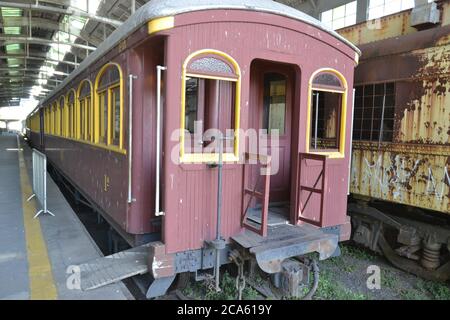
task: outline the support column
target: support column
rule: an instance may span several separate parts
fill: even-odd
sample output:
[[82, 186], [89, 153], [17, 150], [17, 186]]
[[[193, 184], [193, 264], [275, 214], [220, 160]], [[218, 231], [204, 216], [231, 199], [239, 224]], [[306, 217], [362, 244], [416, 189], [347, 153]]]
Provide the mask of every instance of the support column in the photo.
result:
[[361, 23], [367, 21], [368, 14], [369, 2], [371, 0], [358, 0], [357, 3], [357, 12], [356, 23]]

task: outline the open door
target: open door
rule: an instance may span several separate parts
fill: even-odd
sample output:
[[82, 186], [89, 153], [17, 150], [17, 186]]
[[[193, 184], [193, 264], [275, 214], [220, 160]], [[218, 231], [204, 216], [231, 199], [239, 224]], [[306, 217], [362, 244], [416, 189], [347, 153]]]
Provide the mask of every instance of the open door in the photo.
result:
[[[269, 225], [285, 224], [290, 221], [292, 209], [290, 203], [292, 199], [291, 188], [292, 170], [295, 166], [292, 161], [293, 124], [292, 126], [295, 81], [296, 75], [294, 66], [273, 61], [254, 60], [251, 67], [250, 107], [251, 111], [250, 126], [258, 132], [258, 153], [271, 157], [271, 173], [269, 191]], [[254, 167], [251, 172], [251, 180], [253, 184], [257, 184], [259, 168]], [[259, 214], [253, 216], [261, 216]]]

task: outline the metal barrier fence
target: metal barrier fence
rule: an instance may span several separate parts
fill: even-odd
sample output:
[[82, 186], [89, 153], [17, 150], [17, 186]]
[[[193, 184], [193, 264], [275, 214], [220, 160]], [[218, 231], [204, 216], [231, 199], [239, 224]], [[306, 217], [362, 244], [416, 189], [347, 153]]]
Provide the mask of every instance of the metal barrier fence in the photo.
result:
[[29, 201], [35, 197], [41, 208], [36, 214], [34, 218], [36, 219], [39, 215], [44, 214], [49, 214], [52, 216], [56, 216], [48, 210], [47, 205], [47, 160], [46, 155], [40, 152], [33, 148], [32, 158], [33, 168], [33, 190], [34, 194], [27, 200]]

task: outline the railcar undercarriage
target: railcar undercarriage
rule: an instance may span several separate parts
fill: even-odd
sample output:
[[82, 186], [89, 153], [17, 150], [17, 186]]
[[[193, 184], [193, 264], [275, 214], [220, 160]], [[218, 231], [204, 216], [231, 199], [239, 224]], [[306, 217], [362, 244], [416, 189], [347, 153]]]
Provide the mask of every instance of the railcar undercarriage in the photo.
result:
[[392, 264], [403, 270], [428, 280], [439, 281], [448, 281], [450, 277], [450, 226], [435, 225], [424, 221], [414, 220], [380, 210], [376, 204], [359, 199], [356, 203], [350, 203], [348, 210], [352, 218], [352, 240], [358, 244], [384, 255]]

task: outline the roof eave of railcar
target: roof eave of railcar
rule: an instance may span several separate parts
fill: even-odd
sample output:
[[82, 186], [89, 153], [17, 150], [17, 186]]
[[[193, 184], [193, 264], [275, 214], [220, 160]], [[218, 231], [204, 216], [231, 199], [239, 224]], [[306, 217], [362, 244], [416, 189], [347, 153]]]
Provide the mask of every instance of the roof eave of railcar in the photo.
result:
[[361, 57], [361, 52], [355, 45], [334, 31], [325, 26], [323, 23], [312, 17], [291, 7], [281, 4], [271, 0], [194, 0], [190, 1], [182, 0], [152, 0], [143, 6], [138, 10], [117, 29], [90, 55], [61, 83], [42, 101], [40, 105], [46, 104], [58, 92], [79, 75], [89, 66], [96, 61], [143, 25], [148, 22], [155, 19], [191, 12], [209, 10], [225, 9], [236, 10], [245, 10], [270, 13], [279, 15], [301, 21], [318, 28], [330, 34], [350, 47]]

